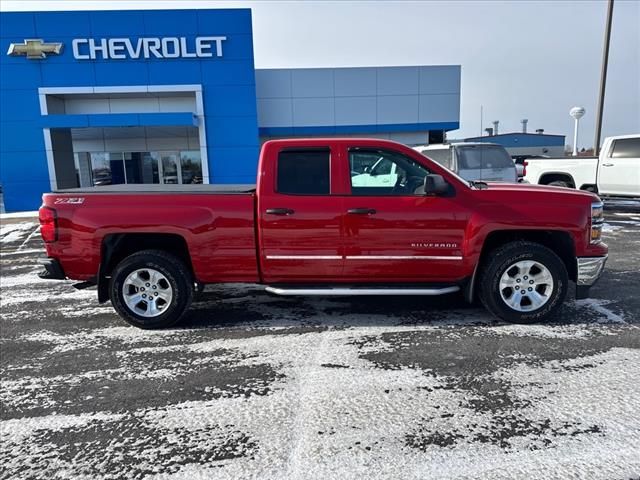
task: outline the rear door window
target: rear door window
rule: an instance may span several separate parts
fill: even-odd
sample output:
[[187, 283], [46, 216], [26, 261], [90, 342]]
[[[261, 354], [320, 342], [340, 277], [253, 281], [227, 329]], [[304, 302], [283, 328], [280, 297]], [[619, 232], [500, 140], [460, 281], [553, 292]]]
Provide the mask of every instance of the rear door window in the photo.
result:
[[627, 139], [619, 139], [614, 141], [612, 151], [611, 158], [636, 158], [640, 159], [640, 138], [629, 138]]
[[330, 195], [330, 151], [326, 149], [318, 149], [316, 150], [286, 150], [279, 153], [277, 164], [277, 180], [276, 191], [281, 194], [298, 195]]

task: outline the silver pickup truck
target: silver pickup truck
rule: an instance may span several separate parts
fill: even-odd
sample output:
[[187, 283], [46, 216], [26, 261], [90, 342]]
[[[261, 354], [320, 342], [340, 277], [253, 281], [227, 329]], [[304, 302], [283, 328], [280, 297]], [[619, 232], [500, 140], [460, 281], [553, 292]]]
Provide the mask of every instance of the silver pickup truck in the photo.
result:
[[418, 146], [413, 148], [432, 160], [447, 168], [466, 180], [477, 181], [494, 181], [514, 183], [518, 181], [515, 164], [503, 146], [497, 144], [480, 142], [459, 142], [461, 143], [440, 144], [425, 146]]

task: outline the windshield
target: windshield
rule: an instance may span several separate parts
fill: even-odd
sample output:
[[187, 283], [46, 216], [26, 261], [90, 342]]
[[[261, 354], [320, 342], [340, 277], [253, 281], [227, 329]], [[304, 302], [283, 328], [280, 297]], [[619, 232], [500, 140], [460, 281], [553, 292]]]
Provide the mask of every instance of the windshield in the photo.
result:
[[457, 153], [459, 169], [485, 169], [508, 168], [514, 168], [514, 162], [503, 147], [499, 146], [483, 145], [478, 145], [474, 146], [462, 146], [457, 148]]

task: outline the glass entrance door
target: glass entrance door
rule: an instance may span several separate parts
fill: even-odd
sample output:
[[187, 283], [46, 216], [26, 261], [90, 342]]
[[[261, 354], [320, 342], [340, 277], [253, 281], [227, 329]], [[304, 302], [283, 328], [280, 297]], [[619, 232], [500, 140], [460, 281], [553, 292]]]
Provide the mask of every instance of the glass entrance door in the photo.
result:
[[182, 174], [180, 166], [180, 157], [178, 152], [160, 152], [160, 183], [167, 184], [182, 184]]

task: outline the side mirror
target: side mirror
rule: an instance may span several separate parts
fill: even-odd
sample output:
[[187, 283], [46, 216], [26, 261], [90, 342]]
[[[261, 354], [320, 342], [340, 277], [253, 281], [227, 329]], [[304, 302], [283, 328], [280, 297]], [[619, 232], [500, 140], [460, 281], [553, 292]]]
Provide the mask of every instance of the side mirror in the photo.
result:
[[440, 195], [448, 192], [449, 186], [442, 176], [438, 174], [429, 174], [425, 176], [424, 185], [424, 191], [425, 195]]

